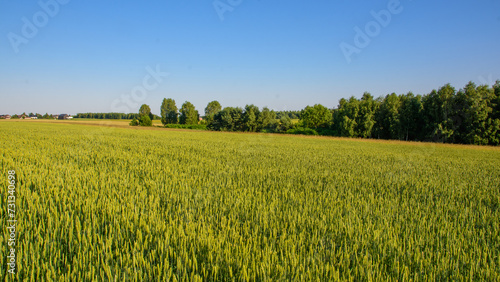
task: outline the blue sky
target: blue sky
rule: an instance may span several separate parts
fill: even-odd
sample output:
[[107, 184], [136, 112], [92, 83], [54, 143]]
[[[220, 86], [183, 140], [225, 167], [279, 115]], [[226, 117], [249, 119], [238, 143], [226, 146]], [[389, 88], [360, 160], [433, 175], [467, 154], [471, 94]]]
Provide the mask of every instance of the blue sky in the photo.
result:
[[[425, 94], [447, 83], [461, 89], [470, 79], [478, 84], [491, 83], [500, 78], [500, 0], [452, 1], [405, 0], [375, 1], [319, 0], [311, 2], [287, 0], [222, 0], [104, 1], [46, 0], [36, 1], [0, 0], [0, 113], [44, 112], [53, 113], [104, 112], [137, 112], [141, 103], [147, 103], [157, 115], [163, 98], [174, 98], [179, 108], [185, 100], [192, 102], [202, 114], [208, 101], [217, 100], [225, 107], [252, 104], [277, 110], [299, 110], [308, 105], [320, 103], [330, 108], [336, 107], [340, 98], [361, 97], [366, 90], [376, 97], [394, 92]], [[347, 57], [340, 47], [342, 43], [357, 50]], [[368, 38], [369, 42], [361, 40], [356, 27]], [[378, 22], [374, 13], [382, 15]], [[150, 75], [155, 71], [157, 79]]]

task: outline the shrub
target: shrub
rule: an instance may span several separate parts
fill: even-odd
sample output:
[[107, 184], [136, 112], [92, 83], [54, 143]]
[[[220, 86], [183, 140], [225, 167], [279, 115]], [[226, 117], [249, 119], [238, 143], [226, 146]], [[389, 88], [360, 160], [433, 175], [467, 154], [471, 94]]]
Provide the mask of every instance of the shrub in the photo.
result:
[[139, 125], [139, 121], [135, 118], [128, 124], [131, 126], [138, 126]]
[[152, 126], [152, 121], [149, 116], [145, 115], [143, 115], [140, 120], [140, 121], [139, 125], [144, 126]]

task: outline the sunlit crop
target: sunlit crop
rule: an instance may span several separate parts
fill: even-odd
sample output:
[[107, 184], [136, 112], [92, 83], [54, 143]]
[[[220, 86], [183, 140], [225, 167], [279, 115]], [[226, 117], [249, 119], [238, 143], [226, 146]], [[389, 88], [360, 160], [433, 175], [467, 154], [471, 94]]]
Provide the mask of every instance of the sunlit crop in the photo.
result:
[[[500, 280], [500, 152], [498, 148], [302, 137], [295, 136], [154, 129], [150, 130], [82, 125], [0, 121], [0, 163], [2, 184], [0, 218], [6, 218], [7, 170], [15, 170], [18, 179], [17, 194], [18, 223], [17, 240], [18, 267], [16, 277], [34, 281], [53, 280], [81, 281], [98, 280], [185, 280], [290, 281], [355, 279], [360, 280]], [[0, 276], [6, 277], [6, 230], [2, 227], [0, 263]]]

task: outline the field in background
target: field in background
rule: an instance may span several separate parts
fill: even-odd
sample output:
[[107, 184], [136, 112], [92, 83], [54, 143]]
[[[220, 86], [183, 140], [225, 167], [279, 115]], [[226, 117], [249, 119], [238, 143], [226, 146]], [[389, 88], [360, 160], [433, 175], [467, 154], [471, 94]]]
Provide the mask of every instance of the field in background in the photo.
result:
[[[106, 126], [88, 126], [96, 120], [49, 121], [0, 121], [0, 165], [3, 177], [7, 182], [7, 170], [15, 170], [18, 178], [17, 196], [18, 222], [17, 239], [18, 277], [42, 279], [99, 280], [145, 279], [236, 280], [325, 280], [346, 279], [491, 280], [500, 280], [500, 149], [491, 147], [456, 146], [422, 143], [389, 142], [273, 135], [167, 130], [129, 130], [127, 120], [104, 120]], [[6, 218], [7, 191], [5, 184], [2, 188], [0, 218]], [[0, 257], [0, 276], [6, 277], [6, 254]], [[7, 230], [3, 228], [0, 246], [6, 246]]]
[[[74, 118], [76, 119], [60, 120], [49, 119], [25, 120], [18, 119], [4, 120], [0, 122], [11, 122], [32, 123], [46, 123], [69, 124], [91, 125], [106, 126], [129, 127], [130, 119], [100, 119]], [[161, 120], [153, 120], [153, 126], [162, 126]]]

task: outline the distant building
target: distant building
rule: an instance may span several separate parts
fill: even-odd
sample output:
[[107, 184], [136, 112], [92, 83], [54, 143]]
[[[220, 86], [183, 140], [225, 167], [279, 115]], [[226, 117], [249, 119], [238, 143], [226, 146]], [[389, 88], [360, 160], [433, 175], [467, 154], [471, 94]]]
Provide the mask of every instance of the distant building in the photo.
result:
[[60, 114], [58, 117], [59, 121], [60, 120], [68, 119], [69, 117], [69, 115], [67, 114]]
[[2, 115], [1, 114], [0, 119], [11, 119], [11, 116], [9, 115]]

